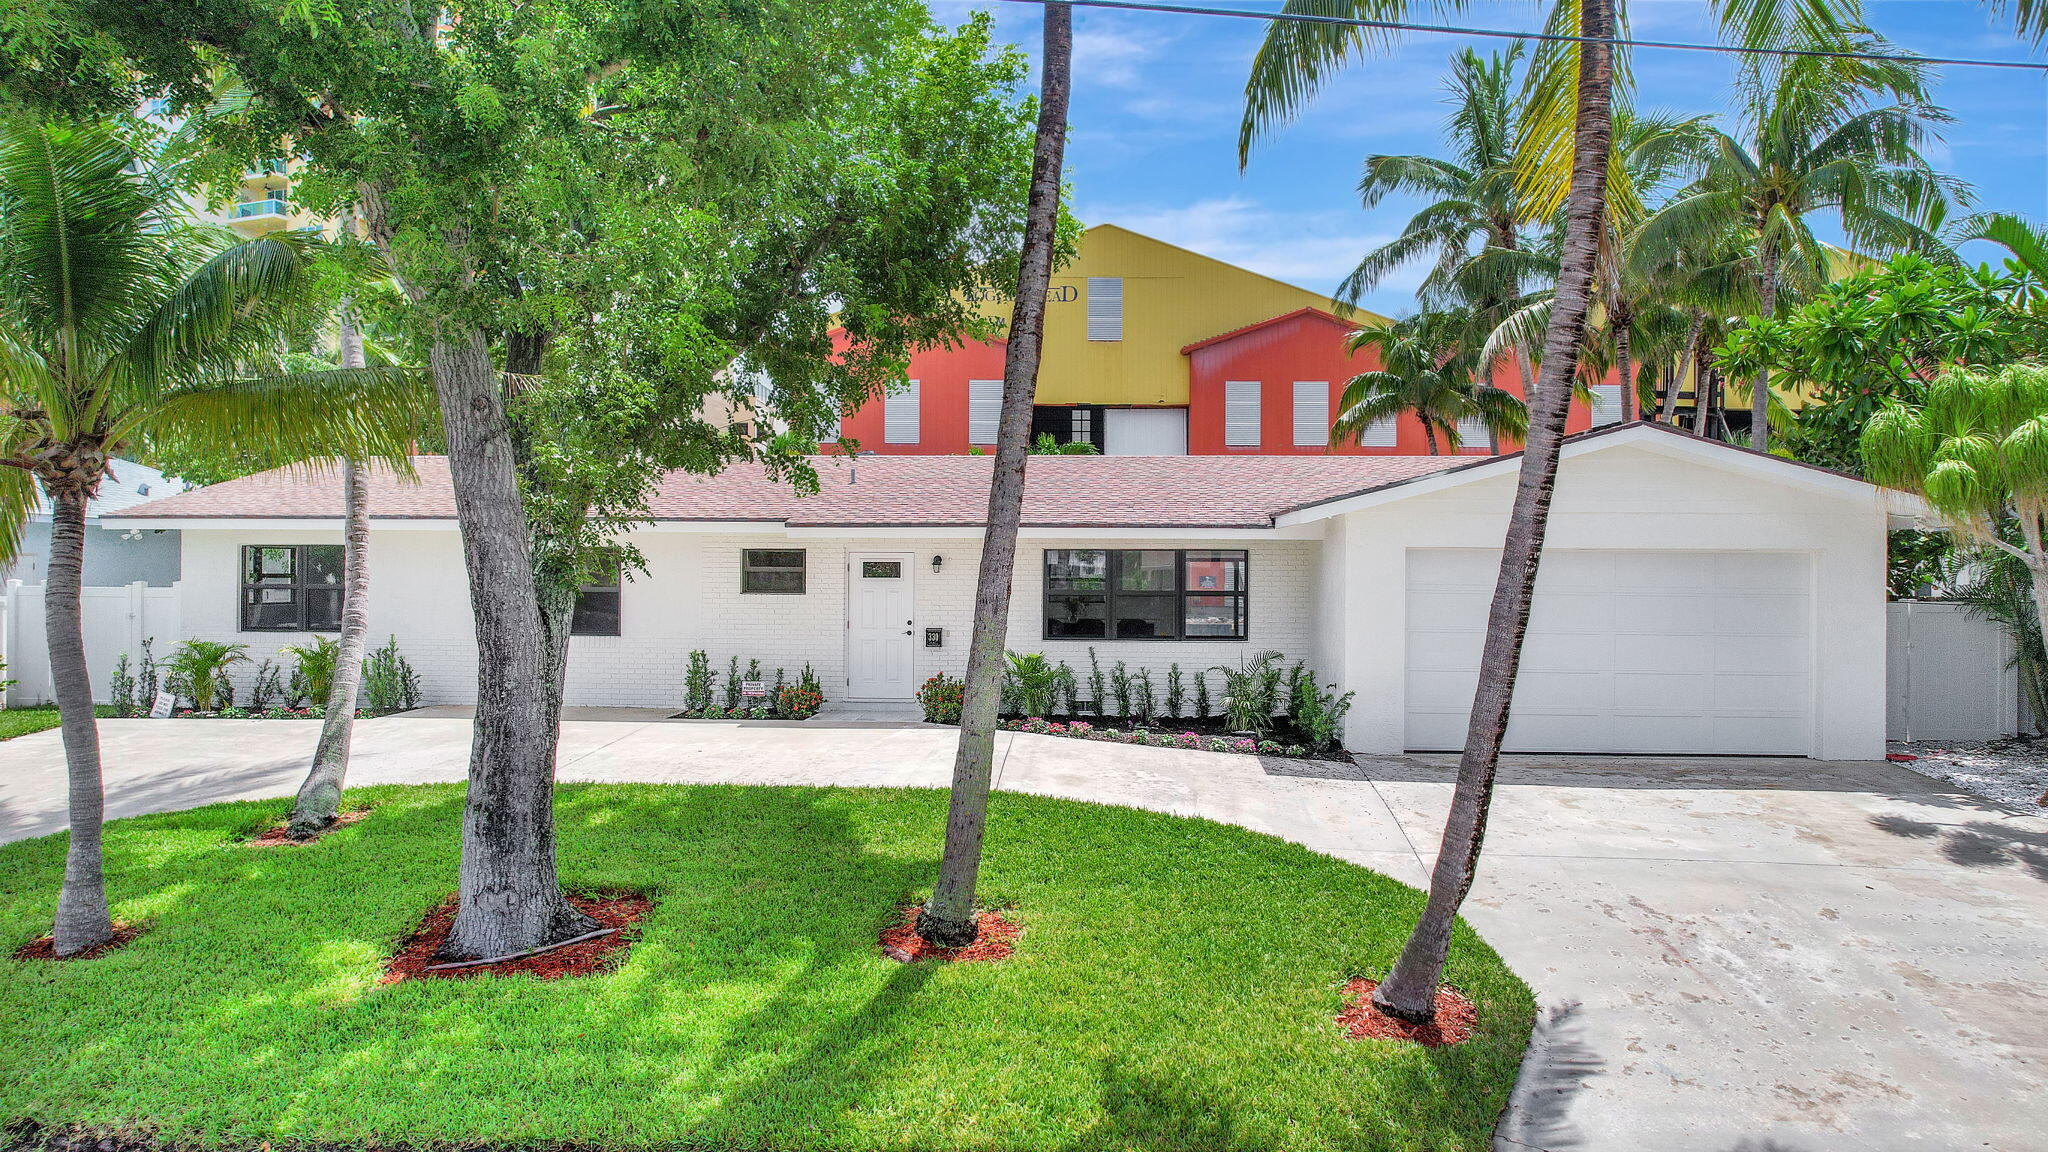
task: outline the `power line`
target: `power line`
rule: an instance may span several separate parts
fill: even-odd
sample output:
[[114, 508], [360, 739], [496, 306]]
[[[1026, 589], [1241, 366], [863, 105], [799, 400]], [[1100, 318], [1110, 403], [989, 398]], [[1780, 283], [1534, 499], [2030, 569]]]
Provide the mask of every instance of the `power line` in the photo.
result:
[[1588, 37], [1552, 32], [1532, 32], [1323, 15], [1219, 8], [1138, 0], [1003, 0], [1003, 2], [1041, 5], [1061, 1], [1075, 7], [1186, 15], [1227, 17], [1285, 23], [1332, 25], [1448, 35], [1557, 42], [1597, 43], [1636, 48], [1787, 57], [1808, 57], [1869, 60], [1885, 62], [2011, 69], [2048, 73], [2048, 62], [1935, 57], [1840, 50], [1775, 48], [1609, 37]]

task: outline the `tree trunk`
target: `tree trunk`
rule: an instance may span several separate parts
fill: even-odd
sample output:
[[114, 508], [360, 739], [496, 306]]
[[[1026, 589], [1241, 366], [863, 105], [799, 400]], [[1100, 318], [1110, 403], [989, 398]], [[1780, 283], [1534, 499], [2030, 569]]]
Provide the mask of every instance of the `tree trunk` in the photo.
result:
[[1615, 309], [1615, 342], [1621, 411], [1620, 421], [1625, 423], [1634, 419], [1639, 407], [1639, 399], [1634, 378], [1631, 343], [1629, 328], [1631, 318], [1627, 306], [1617, 305]]
[[[1676, 370], [1667, 384], [1662, 402], [1660, 418], [1664, 424], [1676, 425], [1676, 400], [1688, 369], [1692, 368], [1696, 358], [1695, 353], [1703, 326], [1703, 316], [1695, 311], [1691, 319], [1683, 349], [1676, 363]], [[1696, 409], [1701, 406], [1703, 394], [1703, 375], [1695, 373], [1694, 377]]]
[[106, 899], [102, 845], [104, 814], [103, 777], [90, 674], [85, 656], [80, 599], [84, 532], [89, 486], [71, 482], [57, 487], [45, 486], [53, 514], [44, 603], [46, 642], [68, 769], [69, 839], [54, 926], [54, 952], [59, 956], [72, 955], [109, 941], [114, 933]]
[[[1418, 1022], [1432, 1017], [1456, 914], [1475, 877], [1536, 578], [1603, 228], [1605, 184], [1611, 143], [1612, 46], [1591, 39], [1580, 46], [1573, 177], [1565, 208], [1565, 234], [1558, 286], [1544, 344], [1544, 355], [1488, 624], [1467, 738], [1425, 909], [1388, 978], [1375, 989], [1374, 1005], [1395, 1018]], [[1614, 0], [1580, 0], [1580, 34], [1597, 39], [1614, 36]]]
[[[1770, 438], [1768, 422], [1768, 410], [1770, 394], [1770, 375], [1767, 368], [1759, 372], [1752, 385], [1751, 409], [1752, 423], [1750, 438], [1752, 448], [1759, 452], [1768, 451]], [[1777, 294], [1777, 258], [1767, 245], [1760, 254], [1761, 274], [1760, 294], [1762, 315], [1766, 320], [1774, 317]]]
[[590, 930], [594, 922], [568, 905], [557, 879], [552, 805], [559, 696], [530, 558], [528, 522], [518, 489], [512, 432], [503, 408], [498, 378], [482, 333], [472, 328], [438, 334], [429, 356], [441, 408], [474, 614], [478, 661], [477, 705], [464, 820], [458, 909], [442, 954], [450, 959], [494, 956], [533, 948]]
[[991, 781], [995, 724], [999, 707], [1012, 581], [1057, 216], [1067, 118], [1071, 45], [1071, 8], [1062, 2], [1045, 5], [1041, 97], [1018, 288], [1006, 348], [1003, 397], [983, 544], [943, 857], [934, 891], [916, 923], [921, 938], [938, 947], [958, 947], [972, 942], [977, 934], [973, 911]]
[[[338, 652], [321, 731], [311, 768], [296, 797], [286, 833], [293, 839], [308, 839], [336, 822], [344, 789], [368, 630], [368, 559], [369, 507], [361, 471], [355, 461], [343, 461], [345, 550], [342, 616]], [[363, 368], [365, 364], [361, 333], [346, 305], [340, 316], [341, 359], [343, 368]]]
[[1428, 454], [1432, 456], [1441, 455], [1434, 425], [1429, 420], [1423, 419], [1422, 424], [1425, 435]]
[[1694, 362], [1696, 402], [1693, 431], [1697, 435], [1705, 436], [1709, 434], [1711, 414], [1714, 405], [1719, 402], [1718, 389], [1718, 379], [1702, 348], [1696, 348]]

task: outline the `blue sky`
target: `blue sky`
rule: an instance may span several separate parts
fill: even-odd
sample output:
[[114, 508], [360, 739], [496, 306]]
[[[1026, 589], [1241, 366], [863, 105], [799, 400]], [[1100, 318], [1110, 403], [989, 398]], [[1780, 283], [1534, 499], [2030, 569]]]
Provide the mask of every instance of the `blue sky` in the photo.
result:
[[[1360, 160], [1370, 153], [1435, 153], [1445, 109], [1441, 84], [1448, 58], [1468, 42], [1485, 52], [1499, 41], [1413, 35], [1391, 54], [1354, 68], [1326, 88], [1308, 111], [1262, 144], [1244, 173], [1237, 169], [1235, 143], [1243, 82], [1264, 24], [1240, 19], [1076, 9], [1075, 83], [1067, 158], [1076, 214], [1086, 223], [1117, 223], [1315, 290], [1330, 292], [1364, 251], [1397, 233], [1415, 204], [1390, 198], [1369, 214], [1357, 206], [1354, 189]], [[2048, 219], [2048, 79], [2031, 72], [1949, 67], [1941, 72], [1934, 93], [1955, 118], [1930, 158], [1976, 187], [1979, 206]], [[2016, 40], [1975, 0], [1865, 0], [1872, 26], [1901, 47], [1926, 55], [2043, 60], [2048, 52]], [[1734, 66], [1722, 55], [1640, 50], [1633, 58], [1639, 108], [1688, 114], [1721, 111]], [[1712, 17], [1699, 0], [1627, 0], [1631, 34], [1642, 38], [1711, 41]], [[1023, 46], [1035, 59], [1040, 33], [1037, 7], [994, 0], [928, 0], [937, 18], [954, 23], [976, 8], [994, 12], [998, 38]], [[1541, 26], [1536, 3], [1474, 0], [1456, 23], [1524, 30]], [[1390, 315], [1410, 312], [1419, 267], [1386, 283], [1367, 304]], [[1278, 3], [1202, 0], [1204, 6], [1277, 10]], [[1992, 259], [1998, 250], [1982, 245], [1973, 258]]]

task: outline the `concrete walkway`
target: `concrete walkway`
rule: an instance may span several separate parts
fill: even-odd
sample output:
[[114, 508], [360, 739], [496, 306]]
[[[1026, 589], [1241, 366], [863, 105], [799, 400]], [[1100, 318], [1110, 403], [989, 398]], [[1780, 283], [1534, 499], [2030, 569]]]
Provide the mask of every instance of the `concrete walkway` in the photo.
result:
[[[2004, 811], [1890, 765], [1791, 759], [1519, 758], [1506, 769], [1469, 918], [1537, 990], [1546, 1010], [1498, 1149], [1750, 1152], [1850, 1149], [2048, 1149], [2048, 819]], [[1000, 787], [1209, 817], [1276, 834], [1420, 885], [1449, 799], [1448, 758], [1394, 758], [1348, 767], [1000, 734]], [[864, 717], [803, 723], [668, 721], [662, 711], [611, 709], [575, 712], [563, 725], [561, 779], [943, 786], [950, 770], [951, 731]], [[116, 816], [291, 792], [317, 733], [312, 721], [103, 721], [110, 812]], [[435, 710], [360, 724], [352, 783], [459, 781], [466, 765], [470, 724], [458, 710]], [[0, 744], [0, 841], [62, 829], [63, 756], [54, 730]]]

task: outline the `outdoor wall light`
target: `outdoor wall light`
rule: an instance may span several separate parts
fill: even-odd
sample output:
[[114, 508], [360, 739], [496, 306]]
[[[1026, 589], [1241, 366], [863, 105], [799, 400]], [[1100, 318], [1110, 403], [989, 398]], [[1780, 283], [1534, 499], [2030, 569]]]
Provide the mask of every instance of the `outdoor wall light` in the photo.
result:
[[931, 559], [931, 568], [934, 573], [939, 573], [943, 566], [943, 556], [935, 554]]

